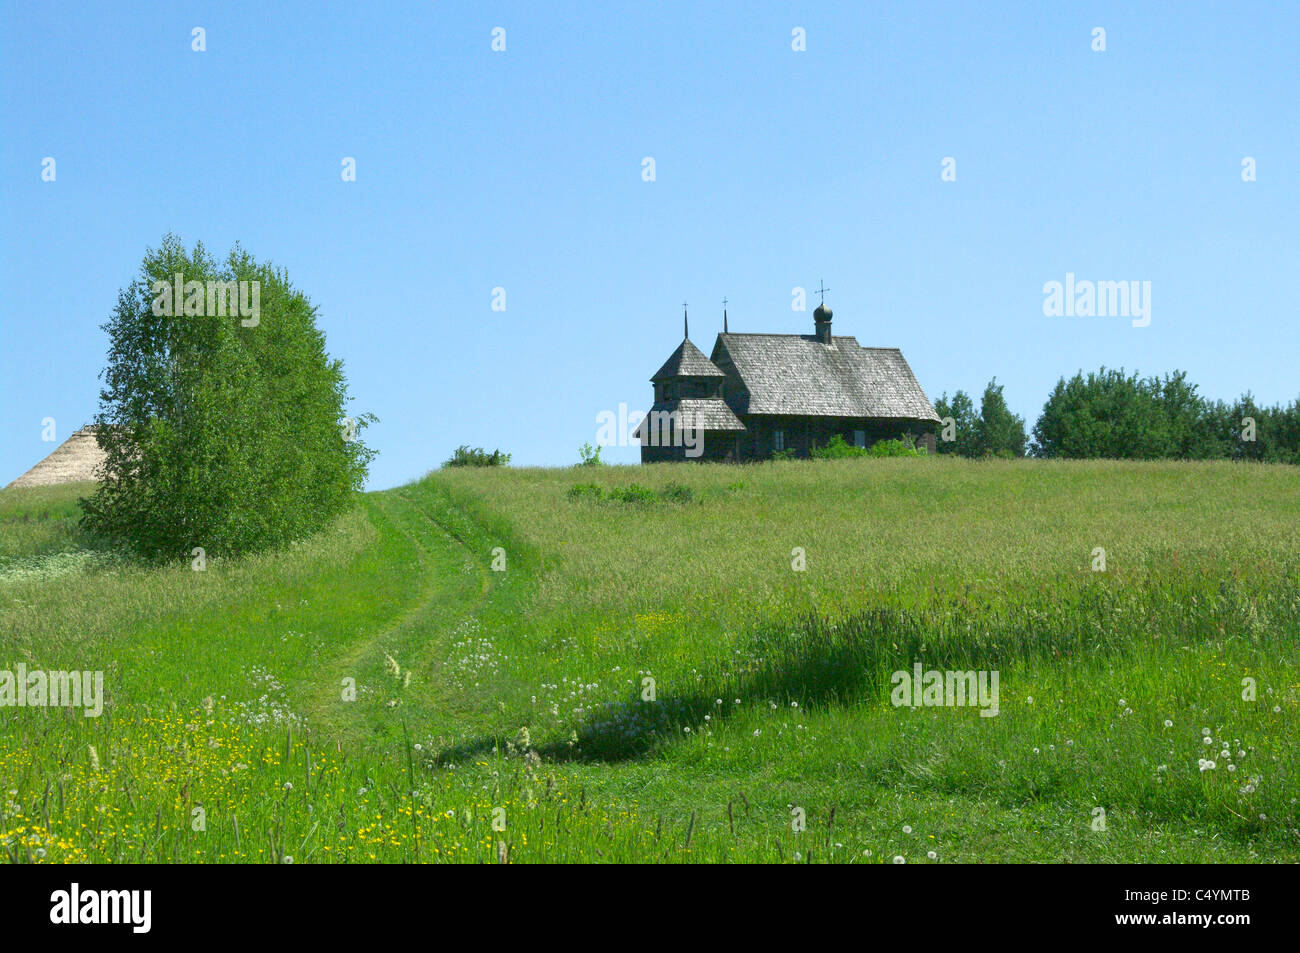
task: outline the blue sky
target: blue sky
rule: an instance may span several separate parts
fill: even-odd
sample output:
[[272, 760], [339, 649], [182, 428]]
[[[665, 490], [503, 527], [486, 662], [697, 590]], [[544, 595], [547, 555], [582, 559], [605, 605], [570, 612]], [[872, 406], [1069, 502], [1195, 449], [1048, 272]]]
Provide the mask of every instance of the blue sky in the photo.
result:
[[[0, 55], [0, 485], [53, 449], [41, 440], [43, 417], [55, 417], [60, 441], [94, 414], [107, 339], [100, 328], [143, 256], [168, 230], [222, 255], [235, 242], [283, 267], [318, 306], [330, 353], [345, 360], [356, 410], [377, 413], [372, 488], [401, 484], [437, 466], [458, 443], [507, 449], [519, 465], [568, 465], [595, 435], [599, 411], [650, 406], [649, 377], [681, 340], [681, 301], [690, 302], [692, 339], [709, 351], [726, 296], [732, 331], [811, 332], [811, 311], [792, 311], [792, 288], [828, 285], [836, 330], [869, 346], [900, 346], [930, 398], [961, 388], [977, 394], [994, 375], [1031, 426], [1056, 378], [1103, 365], [1151, 373], [1183, 368], [1209, 397], [1230, 399], [1249, 389], [1270, 404], [1300, 397], [1297, 297], [1300, 72], [1294, 58], [1300, 5], [964, 3], [726, 4], [186, 4], [57, 5], [4, 1]], [[1137, 329], [1124, 317], [1045, 317], [1043, 284], [1077, 279], [1151, 281], [1151, 324]], [[635, 446], [604, 451], [610, 462], [636, 462]], [[356, 182], [341, 180], [342, 158], [356, 158]], [[206, 30], [206, 52], [191, 50], [193, 27]], [[1257, 181], [1242, 182], [1243, 158], [1255, 159]], [[491, 50], [493, 28], [505, 29], [506, 51]], [[955, 159], [956, 181], [941, 180], [943, 158]], [[55, 158], [55, 182], [42, 181], [43, 158]], [[1093, 51], [1093, 28], [1105, 28], [1106, 51]], [[505, 312], [491, 309], [495, 287], [505, 288]], [[807, 50], [792, 50], [793, 29], [805, 30]], [[654, 157], [655, 181], [643, 181], [643, 158]]]

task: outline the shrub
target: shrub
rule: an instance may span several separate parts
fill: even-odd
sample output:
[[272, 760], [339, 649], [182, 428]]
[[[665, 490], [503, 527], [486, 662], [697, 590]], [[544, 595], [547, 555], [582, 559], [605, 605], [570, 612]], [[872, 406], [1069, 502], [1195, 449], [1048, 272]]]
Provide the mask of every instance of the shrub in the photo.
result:
[[910, 441], [900, 439], [879, 440], [864, 451], [865, 455], [872, 458], [891, 457], [924, 456], [924, 451], [915, 447]]
[[579, 448], [579, 452], [581, 459], [579, 465], [586, 466], [593, 466], [602, 464], [600, 457], [601, 447], [598, 445], [594, 447], [588, 443]]
[[609, 498], [619, 502], [641, 504], [656, 502], [656, 495], [652, 490], [642, 485], [634, 483], [626, 487], [616, 488], [609, 492]]
[[864, 457], [868, 454], [866, 449], [853, 446], [848, 444], [840, 434], [834, 434], [823, 447], [814, 446], [811, 450], [811, 456], [816, 459], [836, 459]]
[[481, 448], [473, 448], [463, 445], [455, 450], [451, 458], [444, 462], [443, 467], [476, 467], [507, 466], [512, 456], [495, 449], [490, 453]]
[[587, 483], [585, 484], [578, 484], [569, 488], [567, 495], [570, 500], [585, 500], [598, 501], [602, 499], [604, 495], [603, 489], [595, 484]]

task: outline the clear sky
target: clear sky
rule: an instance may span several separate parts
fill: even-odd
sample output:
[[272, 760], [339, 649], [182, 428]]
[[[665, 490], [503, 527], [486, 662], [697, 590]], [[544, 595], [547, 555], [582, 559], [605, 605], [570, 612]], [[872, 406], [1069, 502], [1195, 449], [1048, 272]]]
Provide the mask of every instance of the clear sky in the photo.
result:
[[[994, 375], [1031, 426], [1057, 377], [1106, 365], [1155, 373], [1184, 368], [1209, 397], [1231, 399], [1248, 389], [1270, 404], [1300, 397], [1297, 297], [1300, 164], [1300, 3], [895, 3], [793, 4], [207, 3], [44, 4], [3, 1], [0, 45], [0, 485], [26, 470], [54, 447], [41, 441], [43, 417], [55, 417], [60, 441], [94, 414], [107, 339], [100, 328], [144, 255], [169, 230], [222, 256], [234, 242], [280, 265], [318, 306], [330, 353], [345, 360], [356, 411], [375, 412], [373, 489], [420, 477], [462, 443], [511, 451], [515, 464], [568, 465], [595, 435], [599, 411], [650, 406], [650, 376], [681, 340], [682, 301], [690, 302], [692, 340], [709, 352], [726, 296], [732, 331], [811, 333], [811, 311], [792, 311], [792, 289], [826, 283], [836, 331], [869, 346], [899, 346], [931, 399], [960, 388], [977, 395]], [[1044, 285], [1073, 273], [1077, 280], [1151, 282], [1149, 326], [1120, 317], [1044, 316]], [[603, 451], [610, 462], [636, 462], [634, 446]], [[343, 157], [356, 159], [356, 182], [342, 181]], [[205, 29], [206, 52], [192, 51], [194, 27]], [[1255, 159], [1256, 182], [1242, 181], [1244, 158]], [[55, 158], [55, 181], [42, 181], [44, 158]], [[1105, 28], [1105, 52], [1094, 51], [1093, 28]], [[493, 311], [493, 288], [505, 289], [505, 311]], [[955, 181], [942, 180], [944, 158], [955, 159]], [[492, 50], [495, 27], [505, 29], [505, 51]]]

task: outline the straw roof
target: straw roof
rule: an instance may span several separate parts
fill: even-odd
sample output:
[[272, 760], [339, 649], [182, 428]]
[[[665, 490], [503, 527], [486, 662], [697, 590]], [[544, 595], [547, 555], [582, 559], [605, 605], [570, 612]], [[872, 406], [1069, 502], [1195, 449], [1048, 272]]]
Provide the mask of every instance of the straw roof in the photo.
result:
[[80, 482], [97, 481], [102, 477], [101, 469], [107, 455], [99, 446], [96, 426], [87, 426], [77, 430], [55, 450], [28, 471], [8, 485], [12, 488], [41, 486]]

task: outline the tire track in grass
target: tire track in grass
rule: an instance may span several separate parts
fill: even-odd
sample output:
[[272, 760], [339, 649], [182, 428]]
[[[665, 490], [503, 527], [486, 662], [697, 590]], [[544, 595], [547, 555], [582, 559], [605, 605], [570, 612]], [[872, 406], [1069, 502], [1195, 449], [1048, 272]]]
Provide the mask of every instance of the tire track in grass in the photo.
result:
[[[317, 730], [341, 743], [400, 739], [403, 720], [412, 731], [467, 729], [464, 711], [449, 712], [444, 700], [455, 694], [439, 669], [458, 627], [477, 617], [496, 589], [489, 567], [471, 557], [470, 543], [464, 531], [452, 525], [451, 514], [431, 513], [407, 486], [368, 498], [373, 519], [384, 521], [405, 538], [418, 562], [425, 584], [419, 599], [388, 625], [374, 633], [360, 635], [346, 654], [330, 661], [308, 703], [308, 713]], [[344, 677], [355, 678], [359, 696], [350, 703], [342, 700]], [[402, 673], [395, 677], [385, 668], [388, 655], [396, 661]], [[401, 680], [407, 672], [413, 673], [411, 685], [401, 688]]]

